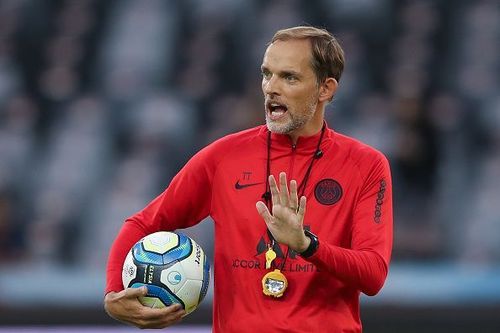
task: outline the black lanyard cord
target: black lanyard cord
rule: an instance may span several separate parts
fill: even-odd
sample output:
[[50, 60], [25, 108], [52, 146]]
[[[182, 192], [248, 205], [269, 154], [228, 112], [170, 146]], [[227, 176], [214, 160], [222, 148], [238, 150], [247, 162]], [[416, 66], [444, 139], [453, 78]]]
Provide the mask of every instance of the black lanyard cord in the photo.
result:
[[316, 149], [311, 159], [311, 161], [309, 165], [305, 175], [303, 181], [299, 187], [298, 191], [300, 194], [298, 199], [300, 200], [300, 199], [304, 194], [306, 186], [307, 188], [307, 183], [315, 160], [320, 159], [323, 155], [323, 153], [320, 147], [323, 137], [325, 129], [325, 124], [323, 124], [323, 125]]
[[[316, 149], [312, 157], [305, 175], [303, 180], [298, 189], [299, 195], [299, 200], [304, 195], [308, 180], [315, 160], [319, 159], [323, 156], [323, 152], [320, 148], [323, 138], [326, 126], [325, 122], [323, 124], [319, 140], [318, 141]], [[265, 182], [266, 186], [265, 191], [262, 195], [262, 198], [265, 202], [270, 212], [272, 213], [272, 208], [271, 201], [272, 197], [270, 192], [269, 177], [271, 174], [271, 133], [272, 132], [268, 131], [267, 142], [267, 152], [266, 173], [266, 177]], [[270, 245], [273, 249], [276, 242], [271, 232], [267, 228], [267, 232], [270, 240]], [[281, 270], [283, 269], [287, 258], [289, 253], [289, 247], [287, 247], [286, 254], [281, 266]]]
[[[299, 194], [299, 199], [304, 195], [308, 180], [315, 160], [319, 159], [323, 156], [323, 152], [320, 148], [323, 138], [325, 130], [325, 124], [323, 124], [321, 131], [320, 137], [318, 141], [316, 149], [312, 157], [305, 175], [303, 180], [298, 189]], [[269, 181], [269, 177], [271, 174], [271, 157], [270, 159], [271, 151], [271, 133], [272, 132], [268, 131], [267, 144], [267, 155], [266, 168], [265, 191], [261, 197], [266, 203], [270, 212], [272, 212], [271, 199], [272, 199], [270, 189]]]

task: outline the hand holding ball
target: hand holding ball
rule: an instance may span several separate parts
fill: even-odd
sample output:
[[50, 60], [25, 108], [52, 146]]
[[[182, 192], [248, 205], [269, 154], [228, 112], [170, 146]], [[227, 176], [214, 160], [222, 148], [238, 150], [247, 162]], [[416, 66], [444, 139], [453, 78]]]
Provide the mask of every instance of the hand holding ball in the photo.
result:
[[192, 239], [182, 234], [161, 231], [151, 234], [138, 241], [132, 248], [126, 258], [123, 266], [122, 277], [124, 288], [137, 288], [145, 286], [149, 289], [147, 295], [139, 298], [141, 304], [154, 308], [159, 308], [178, 303], [184, 308], [187, 314], [195, 310], [207, 293], [210, 277], [210, 265], [202, 248]]

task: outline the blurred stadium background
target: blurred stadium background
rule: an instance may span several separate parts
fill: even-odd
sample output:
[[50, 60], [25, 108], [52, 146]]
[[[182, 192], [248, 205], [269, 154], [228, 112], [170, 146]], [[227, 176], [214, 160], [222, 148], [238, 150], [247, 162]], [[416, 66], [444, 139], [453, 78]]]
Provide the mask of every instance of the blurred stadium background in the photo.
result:
[[[391, 161], [395, 187], [395, 237], [393, 262], [386, 286], [377, 298], [363, 298], [362, 315], [366, 332], [500, 332], [500, 6], [497, 0], [400, 0], [292, 0], [288, 1], [200, 0], [0, 0], [0, 332], [41, 330], [86, 332], [125, 329], [105, 315], [102, 306], [107, 251], [124, 218], [138, 210], [167, 186], [172, 176], [195, 151], [220, 136], [264, 122], [259, 67], [266, 43], [277, 29], [300, 24], [320, 25], [334, 32], [345, 48], [348, 63], [337, 95], [327, 114], [330, 127], [363, 140], [386, 153]], [[178, 328], [180, 332], [210, 332], [210, 298]], [[212, 226], [208, 220], [188, 232], [202, 244], [212, 259]]]

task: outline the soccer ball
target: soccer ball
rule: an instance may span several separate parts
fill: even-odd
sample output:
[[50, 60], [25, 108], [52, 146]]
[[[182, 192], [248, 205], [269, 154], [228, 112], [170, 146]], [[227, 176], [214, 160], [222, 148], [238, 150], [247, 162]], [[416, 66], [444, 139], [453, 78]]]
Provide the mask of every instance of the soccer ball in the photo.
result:
[[161, 231], [148, 235], [137, 242], [131, 249], [126, 258], [123, 266], [122, 277], [124, 288], [130, 287], [135, 288], [147, 286], [148, 292], [146, 296], [138, 298], [143, 305], [154, 308], [161, 308], [176, 303], [181, 304], [187, 315], [195, 310], [207, 293], [210, 277], [210, 265], [202, 248], [188, 236], [179, 233], [165, 232]]

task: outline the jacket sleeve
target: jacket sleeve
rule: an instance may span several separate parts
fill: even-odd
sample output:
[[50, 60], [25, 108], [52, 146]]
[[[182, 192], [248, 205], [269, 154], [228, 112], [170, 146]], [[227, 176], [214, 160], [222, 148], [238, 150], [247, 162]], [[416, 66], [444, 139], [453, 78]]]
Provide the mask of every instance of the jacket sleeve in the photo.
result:
[[208, 146], [196, 154], [173, 179], [168, 188], [151, 202], [142, 210], [127, 219], [122, 226], [110, 249], [107, 266], [106, 287], [105, 293], [123, 290], [121, 274], [124, 260], [132, 245], [144, 236], [160, 230], [171, 231], [181, 228], [186, 228], [196, 224], [209, 215], [211, 205], [212, 183], [216, 162], [212, 159], [211, 146]]
[[316, 253], [308, 259], [320, 269], [330, 272], [343, 282], [370, 296], [377, 294], [382, 287], [387, 276], [391, 254], [393, 238], [392, 185], [389, 165], [385, 157], [380, 154], [372, 165], [365, 179], [353, 212], [351, 245], [350, 249], [338, 247], [321, 241]]

